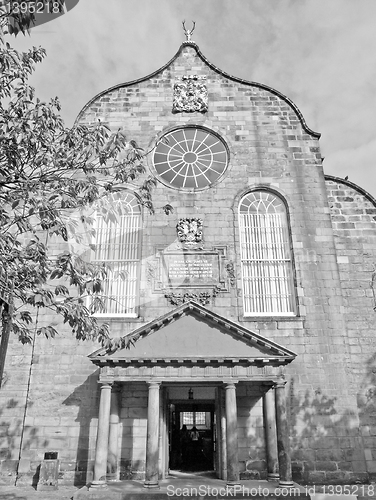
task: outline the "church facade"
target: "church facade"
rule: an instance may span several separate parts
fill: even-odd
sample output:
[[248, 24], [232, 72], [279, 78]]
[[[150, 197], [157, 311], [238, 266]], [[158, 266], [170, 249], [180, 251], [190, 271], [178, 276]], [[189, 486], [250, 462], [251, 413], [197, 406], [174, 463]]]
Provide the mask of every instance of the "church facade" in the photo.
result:
[[[376, 199], [351, 181], [324, 175], [318, 134], [309, 128], [299, 110], [286, 96], [267, 86], [230, 76], [208, 61], [193, 41], [187, 40], [164, 67], [144, 78], [110, 88], [93, 98], [82, 110], [77, 121], [88, 124], [101, 120], [114, 130], [123, 129], [148, 153], [148, 174], [158, 181], [153, 191], [154, 214], [144, 209], [132, 184], [109, 200], [123, 208], [119, 222], [106, 224], [98, 217], [94, 261], [110, 263], [114, 270], [104, 285], [110, 298], [101, 316], [110, 324], [113, 335], [125, 338], [127, 346], [110, 352], [88, 343], [78, 343], [62, 326], [57, 340], [36, 339], [32, 347], [10, 342], [1, 399], [1, 477], [30, 481], [46, 452], [58, 452], [61, 480], [78, 484], [92, 481], [99, 486], [109, 480], [139, 479], [152, 488], [172, 470], [214, 470], [217, 477], [233, 484], [245, 479], [274, 479], [287, 486], [294, 481], [308, 484], [368, 482], [376, 477], [375, 327]], [[167, 214], [161, 208], [168, 203], [174, 210]]]

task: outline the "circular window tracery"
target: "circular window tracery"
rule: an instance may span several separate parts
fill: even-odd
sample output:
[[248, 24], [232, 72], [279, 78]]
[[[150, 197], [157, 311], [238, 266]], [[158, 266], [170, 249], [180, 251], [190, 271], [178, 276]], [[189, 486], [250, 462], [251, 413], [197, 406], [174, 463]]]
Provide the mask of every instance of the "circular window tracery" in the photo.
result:
[[228, 161], [228, 155], [227, 148], [224, 142], [220, 137], [209, 131], [204, 129], [192, 127], [187, 127], [174, 130], [164, 135], [155, 149], [153, 157], [153, 161], [155, 169], [161, 180], [174, 187], [184, 189], [203, 189], [209, 186], [220, 178], [226, 170]]

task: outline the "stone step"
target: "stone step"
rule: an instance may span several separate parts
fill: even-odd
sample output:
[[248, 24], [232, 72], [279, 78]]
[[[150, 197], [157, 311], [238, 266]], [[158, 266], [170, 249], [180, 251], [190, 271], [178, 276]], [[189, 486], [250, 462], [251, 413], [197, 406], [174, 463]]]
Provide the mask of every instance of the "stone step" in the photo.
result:
[[244, 481], [234, 487], [228, 487], [224, 481], [215, 480], [206, 481], [201, 478], [201, 480], [162, 481], [159, 488], [148, 489], [143, 487], [143, 483], [134, 481], [125, 481], [109, 484], [108, 488], [98, 489], [83, 487], [75, 493], [73, 500], [161, 500], [172, 499], [172, 500], [185, 498], [203, 500], [228, 499], [277, 500], [309, 500], [310, 497], [305, 488], [298, 485], [288, 489], [286, 488], [280, 489], [277, 483], [272, 483], [264, 481]]

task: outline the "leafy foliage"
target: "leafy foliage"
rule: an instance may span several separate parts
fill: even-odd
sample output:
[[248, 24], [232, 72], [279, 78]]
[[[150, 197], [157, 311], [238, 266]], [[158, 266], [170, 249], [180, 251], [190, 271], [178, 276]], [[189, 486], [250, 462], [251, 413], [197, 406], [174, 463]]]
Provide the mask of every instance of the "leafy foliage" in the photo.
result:
[[[123, 189], [127, 183], [142, 179], [139, 194], [141, 202], [152, 211], [151, 190], [155, 183], [154, 179], [145, 178], [144, 153], [134, 141], [128, 140], [123, 130], [113, 132], [101, 122], [91, 127], [79, 124], [67, 129], [60, 115], [60, 105], [57, 97], [48, 103], [40, 101], [28, 81], [36, 63], [41, 62], [45, 56], [45, 49], [32, 47], [27, 53], [19, 53], [6, 42], [3, 29], [0, 36], [0, 298], [12, 301], [12, 328], [22, 342], [30, 342], [34, 331], [49, 338], [58, 334], [54, 325], [38, 326], [35, 322], [39, 312], [54, 312], [71, 328], [77, 339], [96, 339], [109, 348], [112, 344], [108, 325], [98, 323], [91, 313], [102, 309], [101, 283], [107, 272], [105, 266], [98, 267], [86, 262], [67, 250], [57, 257], [52, 257], [50, 243], [67, 241], [68, 233], [79, 241], [81, 236], [71, 216], [73, 212], [79, 212], [88, 205], [100, 201], [109, 193]], [[28, 20], [20, 20], [19, 30], [26, 30]], [[117, 214], [106, 213], [109, 218], [116, 218]], [[92, 222], [89, 216], [84, 222]]]

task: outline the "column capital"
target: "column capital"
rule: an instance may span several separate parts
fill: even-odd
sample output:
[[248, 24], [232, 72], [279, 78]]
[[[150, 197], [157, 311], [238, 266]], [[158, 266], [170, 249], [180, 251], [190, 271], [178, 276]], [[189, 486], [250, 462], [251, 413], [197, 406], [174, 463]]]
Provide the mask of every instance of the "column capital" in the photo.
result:
[[100, 386], [101, 391], [103, 389], [112, 389], [113, 385], [113, 382], [102, 382], [100, 381], [98, 382]]
[[281, 389], [286, 387], [287, 381], [284, 379], [280, 379], [275, 382], [275, 383], [272, 387], [275, 389]]
[[147, 384], [150, 389], [153, 388], [159, 388], [161, 386], [161, 382], [157, 381], [156, 382], [154, 381], [148, 381], [146, 382]]
[[235, 388], [237, 383], [238, 383], [238, 380], [224, 380], [223, 383], [225, 389]]

